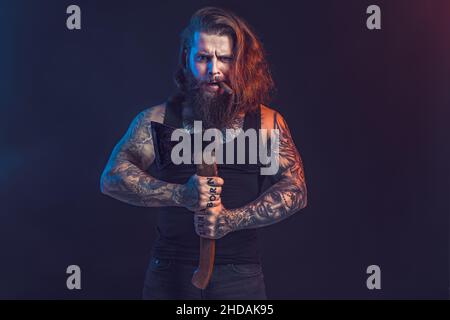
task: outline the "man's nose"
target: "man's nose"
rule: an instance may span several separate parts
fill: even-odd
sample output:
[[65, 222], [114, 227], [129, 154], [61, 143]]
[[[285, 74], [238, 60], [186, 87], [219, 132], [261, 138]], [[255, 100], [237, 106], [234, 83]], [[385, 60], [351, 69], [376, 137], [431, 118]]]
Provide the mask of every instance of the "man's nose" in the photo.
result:
[[211, 59], [209, 65], [209, 75], [213, 77], [220, 74], [217, 63], [217, 59]]

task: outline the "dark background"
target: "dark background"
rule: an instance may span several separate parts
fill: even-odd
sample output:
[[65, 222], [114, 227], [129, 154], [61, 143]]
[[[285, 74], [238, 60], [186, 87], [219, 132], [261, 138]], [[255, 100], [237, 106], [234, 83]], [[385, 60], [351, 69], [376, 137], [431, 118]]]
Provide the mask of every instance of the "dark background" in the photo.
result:
[[[133, 207], [102, 195], [99, 189], [99, 178], [113, 147], [138, 112], [164, 101], [174, 88], [172, 77], [177, 61], [178, 35], [194, 11], [205, 5], [218, 5], [231, 9], [249, 21], [264, 43], [278, 89], [271, 106], [283, 114], [287, 120], [304, 162], [309, 194], [308, 207], [289, 219], [262, 230], [263, 258], [268, 297], [276, 299], [331, 298], [393, 299], [408, 298], [448, 298], [449, 247], [448, 234], [449, 193], [447, 109], [450, 105], [449, 54], [450, 3], [446, 1], [178, 1], [0, 1], [0, 156], [0, 299], [61, 298], [65, 299], [92, 298], [140, 298], [143, 279], [155, 233], [155, 215], [153, 209]], [[80, 265], [82, 272], [82, 290], [69, 291], [66, 287], [66, 267], [72, 264]], [[371, 4], [380, 5], [382, 13], [382, 30], [371, 31], [366, 28], [366, 7]], [[66, 28], [66, 9], [71, 3], [81, 6], [82, 30], [71, 31]], [[368, 291], [366, 268], [373, 263], [381, 267], [381, 290]]]

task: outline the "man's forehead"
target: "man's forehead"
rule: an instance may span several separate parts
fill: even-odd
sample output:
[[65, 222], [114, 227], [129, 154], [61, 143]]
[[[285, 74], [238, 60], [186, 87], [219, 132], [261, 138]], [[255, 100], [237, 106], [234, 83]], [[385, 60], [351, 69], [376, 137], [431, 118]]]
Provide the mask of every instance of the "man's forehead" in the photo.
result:
[[213, 54], [215, 53], [223, 55], [227, 55], [232, 54], [232, 46], [233, 48], [232, 38], [228, 35], [221, 35], [209, 34], [204, 32], [200, 32], [196, 31], [193, 37], [192, 49], [196, 52], [203, 52]]

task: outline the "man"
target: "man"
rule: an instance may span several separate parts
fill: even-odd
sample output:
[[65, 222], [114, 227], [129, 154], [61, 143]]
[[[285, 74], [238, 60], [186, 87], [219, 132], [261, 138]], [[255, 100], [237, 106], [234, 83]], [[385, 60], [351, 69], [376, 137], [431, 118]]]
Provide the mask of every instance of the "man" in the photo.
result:
[[[159, 237], [153, 247], [151, 260], [144, 285], [144, 299], [267, 299], [257, 242], [258, 229], [281, 221], [306, 206], [307, 196], [302, 163], [285, 121], [279, 113], [261, 103], [268, 99], [273, 85], [261, 43], [245, 21], [229, 11], [217, 8], [207, 7], [196, 12], [181, 35], [180, 65], [175, 77], [179, 92], [165, 103], [142, 111], [133, 121], [127, 132], [114, 149], [101, 178], [101, 189], [104, 194], [133, 205], [149, 207], [160, 207], [158, 226]], [[260, 173], [261, 164], [218, 164], [218, 175], [209, 180], [195, 174], [195, 166], [190, 164], [170, 165], [159, 171], [155, 165], [155, 152], [150, 127], [152, 121], [192, 131], [194, 120], [201, 120], [204, 128], [247, 130], [256, 129], [279, 130], [279, 169], [275, 175], [270, 176], [271, 186], [263, 192], [263, 177]], [[199, 260], [199, 236], [216, 240], [216, 253], [214, 269], [210, 283], [204, 290], [198, 289], [191, 284], [191, 278]], [[265, 145], [271, 145], [271, 135], [260, 136]], [[225, 135], [224, 143], [233, 142], [235, 136]], [[231, 87], [233, 94], [227, 94], [221, 82]], [[256, 146], [248, 146], [246, 157], [249, 151]]]

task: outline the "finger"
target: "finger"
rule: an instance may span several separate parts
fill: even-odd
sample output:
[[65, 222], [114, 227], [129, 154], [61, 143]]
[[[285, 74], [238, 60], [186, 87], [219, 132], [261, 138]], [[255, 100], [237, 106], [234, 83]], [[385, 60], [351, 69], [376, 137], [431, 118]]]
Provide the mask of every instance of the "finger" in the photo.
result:
[[224, 184], [224, 180], [220, 177], [216, 176], [217, 177], [214, 177], [207, 182], [209, 182], [208, 185], [211, 186], [222, 186]]
[[200, 195], [208, 195], [213, 194], [220, 195], [222, 192], [222, 187], [207, 186], [203, 186], [198, 189]]
[[221, 196], [218, 194], [202, 193], [204, 194], [200, 194], [199, 198], [199, 202], [210, 202], [221, 201]]
[[196, 213], [194, 216], [194, 221], [198, 224], [204, 224], [207, 220], [207, 216], [206, 214], [202, 214]]
[[203, 236], [205, 233], [204, 229], [202, 228], [204, 227], [200, 227], [197, 225], [195, 225], [195, 229], [196, 233], [200, 236]]
[[206, 210], [197, 210], [194, 215], [194, 219], [198, 219], [195, 217], [199, 216], [203, 216], [207, 215], [207, 214]]
[[220, 195], [222, 192], [222, 187], [217, 187], [209, 186], [207, 192], [207, 193], [211, 194]]
[[201, 201], [200, 204], [200, 210], [204, 210], [210, 208], [216, 207], [220, 205], [221, 205], [221, 203], [220, 198], [219, 200], [213, 201]]
[[211, 208], [210, 208], [206, 210], [201, 211], [203, 212], [198, 214], [196, 213], [194, 216], [194, 221], [199, 224], [201, 224], [207, 226], [211, 226], [215, 224], [217, 220], [218, 216], [218, 213], [221, 211]]
[[211, 228], [207, 223], [203, 223], [195, 221], [195, 229], [197, 234], [202, 236], [206, 236], [207, 235], [211, 232]]
[[195, 216], [194, 218], [194, 222], [197, 228], [200, 229], [204, 228], [208, 222], [205, 216]]
[[213, 186], [221, 186], [224, 184], [224, 180], [220, 177], [216, 176], [213, 176], [209, 177], [200, 177], [200, 182], [202, 185]]
[[221, 209], [219, 206], [215, 206], [213, 207], [207, 208], [205, 211], [207, 212], [207, 216], [208, 221], [212, 222], [216, 222], [215, 221], [220, 214], [221, 213]]

